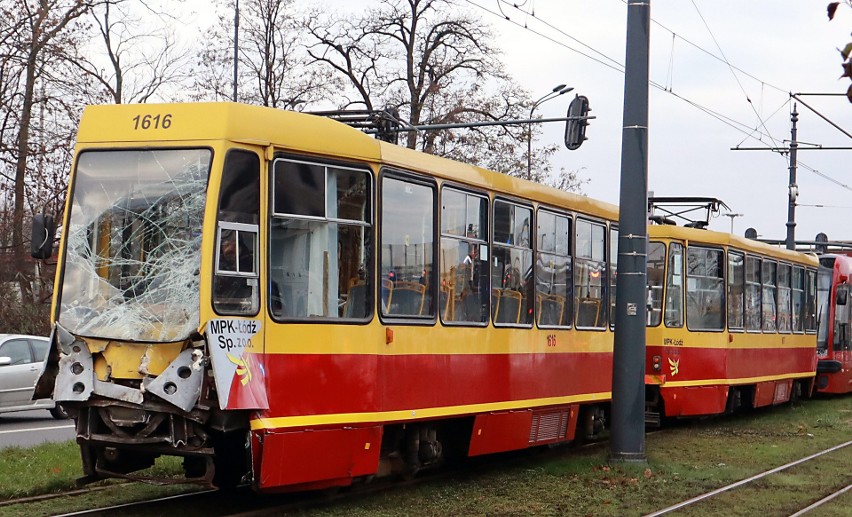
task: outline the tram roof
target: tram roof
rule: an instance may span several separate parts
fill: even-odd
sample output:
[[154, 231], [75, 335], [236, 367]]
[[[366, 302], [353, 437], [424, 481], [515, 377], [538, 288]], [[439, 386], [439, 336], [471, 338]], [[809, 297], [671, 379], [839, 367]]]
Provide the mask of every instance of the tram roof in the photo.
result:
[[703, 244], [732, 247], [746, 252], [757, 253], [777, 259], [817, 266], [819, 261], [815, 255], [790, 250], [755, 240], [731, 234], [709, 230], [670, 225], [650, 225], [648, 229], [648, 236], [653, 239], [668, 238], [687, 241], [691, 244]]
[[[618, 217], [617, 206], [475, 166], [427, 154], [384, 142], [330, 118], [272, 108], [229, 102], [199, 103], [100, 105], [86, 107], [82, 116], [77, 138], [78, 143], [87, 144], [107, 143], [122, 144], [161, 142], [175, 144], [208, 140], [226, 140], [257, 145], [272, 145], [284, 149], [318, 155], [380, 163], [411, 171], [427, 173], [440, 179], [472, 187], [491, 190], [507, 196], [533, 200], [551, 206], [614, 220]], [[148, 129], [141, 129], [142, 119], [148, 115]], [[165, 115], [169, 115], [168, 128], [162, 128]], [[158, 128], [152, 118], [158, 116]]]

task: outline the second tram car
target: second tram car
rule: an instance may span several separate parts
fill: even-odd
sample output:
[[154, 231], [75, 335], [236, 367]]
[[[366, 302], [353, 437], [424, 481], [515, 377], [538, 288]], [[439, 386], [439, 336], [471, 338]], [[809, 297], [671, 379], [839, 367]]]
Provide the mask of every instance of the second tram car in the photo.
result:
[[813, 388], [816, 366], [817, 300], [817, 270], [819, 263], [815, 256], [782, 249], [753, 240], [703, 229], [663, 224], [649, 226], [646, 370], [646, 418], [652, 424], [663, 418], [717, 414], [734, 411], [742, 407], [758, 407], [785, 402], [795, 397], [809, 396]]

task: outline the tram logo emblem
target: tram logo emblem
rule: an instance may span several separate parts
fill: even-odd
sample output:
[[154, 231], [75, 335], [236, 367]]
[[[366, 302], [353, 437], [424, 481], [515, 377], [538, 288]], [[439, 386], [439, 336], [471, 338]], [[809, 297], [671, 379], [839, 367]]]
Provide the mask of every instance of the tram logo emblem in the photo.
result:
[[237, 366], [236, 370], [236, 374], [240, 377], [240, 383], [244, 386], [250, 382], [252, 377], [251, 371], [248, 364], [247, 360], [240, 359], [235, 357], [230, 354], [226, 354], [229, 361], [233, 363]]
[[678, 374], [679, 370], [679, 360], [681, 359], [674, 360], [670, 358], [668, 358], [669, 368], [670, 366], [670, 372], [672, 376], [676, 376]]

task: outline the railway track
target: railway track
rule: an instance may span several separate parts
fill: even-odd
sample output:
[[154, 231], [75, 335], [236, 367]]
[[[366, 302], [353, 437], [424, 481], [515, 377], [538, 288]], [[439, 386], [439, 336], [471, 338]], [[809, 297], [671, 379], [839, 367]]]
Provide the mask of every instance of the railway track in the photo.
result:
[[[643, 517], [658, 517], [711, 499], [729, 491], [745, 486], [813, 460], [852, 445], [852, 440], [840, 444], [769, 470], [760, 473], [750, 477], [689, 499], [646, 515]], [[852, 485], [847, 486], [835, 491], [792, 515], [793, 516], [800, 516], [827, 503], [851, 489]]]
[[[209, 491], [166, 497], [80, 512], [68, 513], [63, 515], [120, 515], [127, 517], [168, 514], [176, 514], [182, 517], [210, 517], [227, 516], [254, 517], [295, 513], [308, 513], [322, 507], [362, 507], [368, 508], [380, 493], [434, 483], [440, 488], [441, 484], [475, 485], [479, 475], [491, 469], [497, 470], [515, 463], [530, 461], [530, 454], [512, 453], [495, 457], [478, 458], [463, 463], [461, 468], [427, 471], [413, 480], [390, 482], [379, 480], [354, 486], [335, 493], [328, 492], [259, 496], [247, 489], [232, 491]], [[774, 494], [784, 493], [784, 476], [811, 476], [818, 473], [817, 468], [827, 462], [847, 461], [840, 454], [848, 454], [851, 440], [755, 475], [663, 509], [645, 515], [649, 517], [663, 515], [693, 506], [705, 510], [709, 505], [711, 514], [736, 514], [730, 510], [738, 508], [734, 498], [752, 497], [755, 501], [766, 500], [769, 505], [779, 502], [759, 492], [774, 483]], [[787, 503], [780, 512], [778, 504], [765, 510], [767, 515], [805, 515], [817, 508], [831, 508], [839, 502], [838, 497], [852, 490], [849, 480], [839, 476], [832, 487], [823, 482], [810, 489], [807, 498], [798, 497], [795, 504]], [[537, 469], [536, 464], [547, 463], [547, 459], [566, 454], [572, 455], [581, 448], [592, 449], [606, 446], [606, 441], [600, 441], [581, 447], [560, 447], [550, 451], [540, 449], [531, 468]], [[652, 434], [664, 435], [671, 429], [663, 429]], [[772, 481], [773, 474], [780, 476]]]

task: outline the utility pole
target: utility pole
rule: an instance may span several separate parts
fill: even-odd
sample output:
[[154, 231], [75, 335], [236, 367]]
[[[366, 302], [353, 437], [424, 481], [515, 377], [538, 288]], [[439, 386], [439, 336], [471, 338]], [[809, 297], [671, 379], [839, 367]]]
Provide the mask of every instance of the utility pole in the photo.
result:
[[644, 410], [645, 406], [645, 367], [647, 244], [647, 222], [648, 116], [650, 0], [628, 0], [626, 57], [621, 167], [616, 307], [612, 381], [612, 426], [610, 459], [628, 462], [645, 462]]
[[239, 0], [235, 0], [234, 32], [234, 49], [233, 80], [233, 102], [238, 102], [238, 70], [239, 48], [239, 40], [238, 36], [239, 30]]
[[794, 102], [791, 117], [791, 140], [789, 146], [790, 159], [789, 163], [788, 210], [788, 220], [786, 224], [787, 229], [786, 234], [786, 249], [795, 250], [795, 228], [796, 224], [795, 219], [795, 210], [798, 193], [797, 178], [797, 152], [798, 148], [797, 135], [797, 122], [798, 118], [797, 103]]

